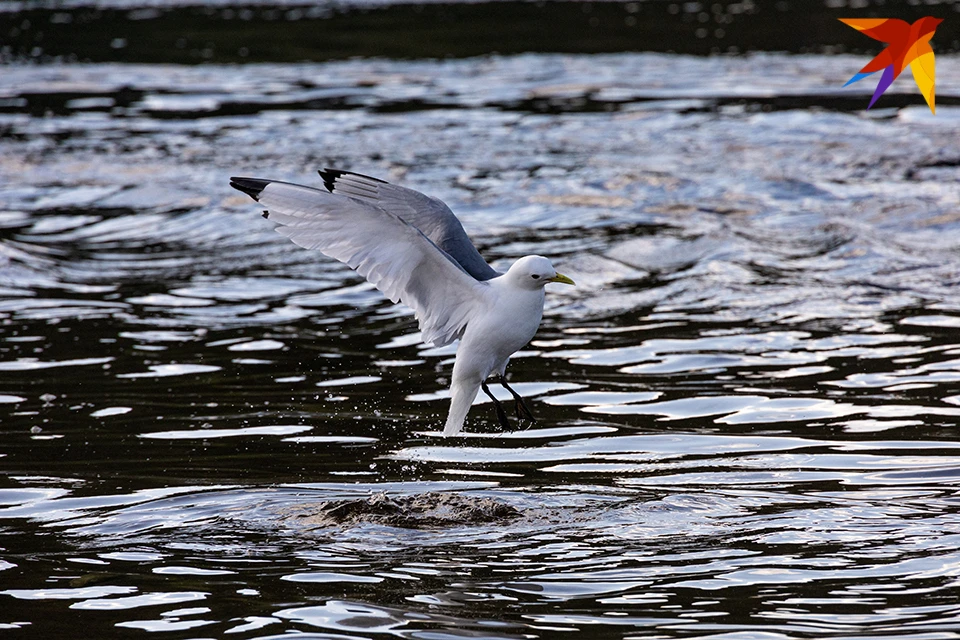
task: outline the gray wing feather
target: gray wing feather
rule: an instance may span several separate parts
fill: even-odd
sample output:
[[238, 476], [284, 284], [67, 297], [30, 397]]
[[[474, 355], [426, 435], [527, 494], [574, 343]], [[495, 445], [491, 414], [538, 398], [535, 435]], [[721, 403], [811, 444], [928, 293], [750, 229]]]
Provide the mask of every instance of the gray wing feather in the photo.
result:
[[319, 172], [328, 191], [374, 205], [401, 218], [424, 233], [427, 237], [459, 263], [468, 273], [478, 280], [484, 281], [502, 275], [487, 264], [471, 242], [460, 222], [446, 204], [439, 200], [414, 190], [391, 184], [375, 178], [335, 169], [324, 169]]
[[401, 302], [413, 309], [426, 342], [441, 346], [461, 337], [471, 313], [485, 303], [489, 287], [468, 274], [461, 266], [420, 231], [392, 213], [358, 200], [295, 184], [246, 178], [233, 178], [233, 185], [251, 195], [267, 208], [267, 218], [280, 224], [276, 230], [301, 247], [318, 250], [352, 267], [394, 302]]

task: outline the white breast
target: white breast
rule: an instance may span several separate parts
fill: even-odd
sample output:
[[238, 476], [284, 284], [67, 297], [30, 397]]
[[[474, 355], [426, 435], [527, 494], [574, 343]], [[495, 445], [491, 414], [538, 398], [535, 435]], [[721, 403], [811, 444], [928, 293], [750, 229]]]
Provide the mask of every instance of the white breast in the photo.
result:
[[[528, 344], [538, 329], [542, 318], [544, 299], [543, 289], [520, 289], [507, 286], [495, 280], [490, 283], [496, 290], [496, 295], [491, 297], [491, 305], [483, 312], [470, 320], [458, 351], [458, 363], [461, 373], [485, 379], [494, 372], [502, 371], [511, 355]], [[471, 362], [459, 363], [466, 358]]]

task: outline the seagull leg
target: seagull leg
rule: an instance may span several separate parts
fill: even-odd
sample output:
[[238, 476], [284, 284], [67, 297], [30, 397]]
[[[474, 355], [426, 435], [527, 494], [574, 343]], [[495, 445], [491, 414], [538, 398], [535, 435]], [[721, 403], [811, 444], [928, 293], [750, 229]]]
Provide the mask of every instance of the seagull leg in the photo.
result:
[[515, 408], [516, 414], [519, 419], [526, 420], [533, 423], [537, 422], [532, 413], [526, 405], [522, 397], [513, 389], [508, 385], [504, 377], [499, 377], [499, 383], [507, 390], [511, 393], [515, 401]]
[[494, 403], [498, 420], [502, 428], [509, 429], [510, 425], [504, 410], [501, 404], [494, 396], [489, 389], [485, 381], [481, 383], [481, 387], [484, 392]]

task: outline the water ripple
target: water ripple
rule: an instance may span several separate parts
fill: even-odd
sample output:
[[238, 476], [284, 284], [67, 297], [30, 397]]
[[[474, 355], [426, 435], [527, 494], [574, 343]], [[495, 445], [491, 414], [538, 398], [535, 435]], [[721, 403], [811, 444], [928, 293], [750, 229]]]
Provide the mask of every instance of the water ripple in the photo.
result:
[[[957, 635], [960, 526], [958, 414], [958, 121], [948, 95], [933, 118], [920, 105], [863, 115], [860, 94], [838, 95], [860, 57], [769, 54], [703, 57], [627, 53], [595, 56], [531, 54], [444, 60], [359, 59], [325, 63], [239, 65], [9, 64], [0, 75], [0, 366], [4, 472], [0, 488], [4, 629], [31, 626], [38, 636], [62, 637], [61, 622], [100, 638], [133, 631], [220, 636], [550, 637], [564, 633], [720, 638], [824, 636], [947, 638]], [[581, 286], [549, 295], [542, 330], [510, 365], [511, 384], [527, 397], [538, 421], [501, 431], [485, 396], [471, 412], [463, 438], [440, 439], [454, 348], [423, 347], [412, 313], [392, 306], [347, 268], [285, 243], [226, 180], [238, 172], [319, 184], [314, 170], [333, 164], [421, 189], [450, 203], [483, 253], [501, 269], [520, 253], [547, 254]], [[519, 515], [494, 524], [465, 520], [413, 529], [359, 517], [333, 524], [318, 517], [332, 501], [360, 505], [436, 494], [501, 503]], [[950, 55], [945, 55], [942, 86], [957, 85]]]

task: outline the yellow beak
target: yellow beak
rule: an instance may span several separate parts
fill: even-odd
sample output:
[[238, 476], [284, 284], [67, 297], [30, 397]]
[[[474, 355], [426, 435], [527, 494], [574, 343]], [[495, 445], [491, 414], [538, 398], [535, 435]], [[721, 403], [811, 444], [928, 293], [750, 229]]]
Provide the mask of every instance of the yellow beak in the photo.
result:
[[567, 276], [559, 273], [557, 273], [554, 277], [549, 279], [548, 282], [562, 283], [575, 286], [575, 282]]

